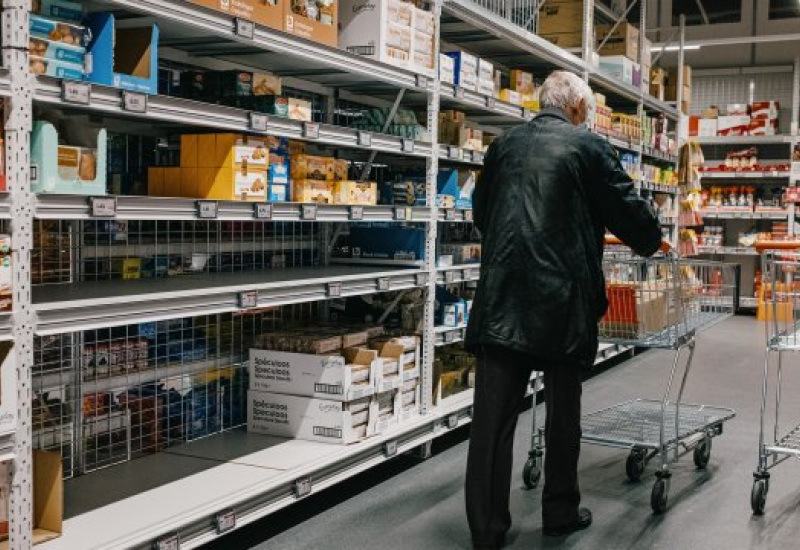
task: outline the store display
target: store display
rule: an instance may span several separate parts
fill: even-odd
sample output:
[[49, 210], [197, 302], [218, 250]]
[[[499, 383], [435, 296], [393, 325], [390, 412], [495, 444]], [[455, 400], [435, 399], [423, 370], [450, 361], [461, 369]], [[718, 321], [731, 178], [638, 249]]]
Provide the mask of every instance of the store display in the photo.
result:
[[284, 23], [283, 30], [288, 33], [304, 39], [335, 47], [338, 43], [338, 28], [339, 24], [338, 17], [339, 11], [338, 0], [283, 0], [278, 3], [283, 6]]
[[105, 128], [95, 131], [96, 138], [91, 147], [63, 146], [56, 128], [48, 122], [39, 121], [34, 123], [32, 138], [31, 157], [32, 166], [31, 189], [36, 193], [78, 194], [87, 195], [106, 195], [106, 174], [107, 134]]

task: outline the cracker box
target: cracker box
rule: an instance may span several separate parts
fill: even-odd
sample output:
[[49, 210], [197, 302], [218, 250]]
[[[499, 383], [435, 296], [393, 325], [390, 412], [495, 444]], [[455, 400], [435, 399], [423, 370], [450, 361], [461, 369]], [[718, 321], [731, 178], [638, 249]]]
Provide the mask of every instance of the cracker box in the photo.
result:
[[534, 79], [531, 73], [524, 71], [515, 69], [510, 71], [510, 89], [524, 95], [533, 95], [535, 86], [534, 85]]
[[377, 351], [358, 348], [348, 348], [343, 354], [313, 355], [254, 349], [250, 350], [249, 372], [250, 388], [254, 390], [328, 399], [339, 401], [350, 401], [373, 395], [375, 388], [375, 375]]
[[772, 120], [776, 120], [779, 118], [780, 110], [780, 104], [776, 101], [755, 101], [750, 104], [750, 115], [752, 119], [759, 120], [763, 119]]
[[477, 79], [478, 63], [477, 58], [472, 55], [465, 52], [449, 52], [444, 54], [452, 58], [454, 62], [454, 84], [459, 86], [467, 90], [473, 91], [477, 90]]
[[441, 82], [453, 85], [455, 85], [455, 63], [454, 58], [444, 54], [439, 54], [439, 74]]
[[717, 136], [743, 136], [749, 134], [750, 121], [750, 117], [746, 115], [739, 115], [737, 116], [720, 116], [717, 120], [718, 125], [717, 132]]
[[377, 184], [373, 182], [338, 181], [333, 183], [333, 201], [336, 204], [353, 205], [377, 205]]
[[249, 432], [281, 437], [295, 438], [328, 443], [345, 444], [353, 443], [375, 435], [377, 415], [377, 402], [368, 397], [348, 402], [248, 390], [247, 424]]
[[301, 154], [291, 156], [290, 167], [290, 173], [291, 179], [295, 181], [302, 180], [310, 180], [333, 181], [335, 178], [335, 166], [332, 158]]
[[333, 47], [338, 46], [339, 20], [338, 22], [339, 3], [335, 0], [284, 0], [278, 3], [282, 6], [283, 14], [283, 30], [298, 37]]
[[333, 185], [334, 183], [330, 181], [310, 180], [293, 180], [292, 185], [292, 201], [300, 203], [311, 203], [334, 204]]
[[188, 0], [188, 2], [199, 5], [236, 17], [249, 20], [272, 28], [279, 29], [283, 29], [283, 1], [273, 0]]
[[373, 398], [375, 405], [377, 417], [376, 420], [376, 433], [379, 434], [384, 432], [400, 423], [402, 408], [402, 397], [398, 389], [393, 390], [376, 394]]

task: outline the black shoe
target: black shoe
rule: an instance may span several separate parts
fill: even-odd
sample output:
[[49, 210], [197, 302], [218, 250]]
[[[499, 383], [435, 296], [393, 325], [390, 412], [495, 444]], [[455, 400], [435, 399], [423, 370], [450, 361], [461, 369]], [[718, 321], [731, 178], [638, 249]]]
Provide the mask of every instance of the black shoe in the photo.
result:
[[473, 550], [500, 550], [505, 546], [506, 542], [506, 535], [504, 534], [496, 538], [495, 544], [481, 544], [473, 543]]
[[578, 508], [578, 517], [575, 522], [558, 527], [545, 527], [542, 533], [546, 536], [553, 537], [562, 537], [570, 534], [574, 532], [588, 528], [592, 523], [592, 515], [590, 510], [586, 508]]

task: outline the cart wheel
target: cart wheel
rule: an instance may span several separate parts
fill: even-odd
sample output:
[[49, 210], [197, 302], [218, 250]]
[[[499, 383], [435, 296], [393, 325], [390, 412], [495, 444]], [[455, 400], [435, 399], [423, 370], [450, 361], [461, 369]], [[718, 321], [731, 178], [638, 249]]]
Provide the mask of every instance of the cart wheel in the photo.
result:
[[639, 481], [644, 472], [646, 464], [646, 450], [640, 449], [633, 449], [626, 460], [626, 471], [628, 478], [632, 481]]
[[694, 463], [698, 469], [705, 469], [710, 460], [712, 444], [712, 438], [707, 436], [704, 440], [697, 445], [694, 450]]
[[658, 478], [653, 487], [651, 495], [651, 505], [652, 509], [655, 514], [660, 514], [666, 511], [668, 499], [668, 491], [667, 480], [662, 478]]
[[767, 494], [767, 481], [764, 479], [756, 479], [754, 482], [751, 494], [751, 505], [753, 513], [757, 515], [761, 515], [764, 513]]
[[531, 457], [525, 462], [523, 473], [523, 482], [528, 489], [534, 489], [537, 487], [541, 477], [541, 469], [539, 465], [537, 457]]

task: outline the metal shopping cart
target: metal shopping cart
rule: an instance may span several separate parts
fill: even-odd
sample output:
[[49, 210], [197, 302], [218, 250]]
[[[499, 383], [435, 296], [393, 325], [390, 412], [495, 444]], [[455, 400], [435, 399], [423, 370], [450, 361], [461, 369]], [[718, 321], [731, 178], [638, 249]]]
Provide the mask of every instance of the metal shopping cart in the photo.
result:
[[[755, 472], [751, 496], [751, 506], [754, 514], [762, 514], [765, 508], [769, 485], [771, 469], [791, 457], [800, 458], [800, 426], [795, 426], [787, 432], [780, 432], [780, 418], [783, 360], [783, 352], [800, 352], [800, 251], [767, 251], [763, 256], [763, 281], [762, 298], [765, 303], [760, 315], [766, 326], [766, 352], [762, 385], [758, 465]], [[765, 421], [771, 358], [777, 354], [774, 425], [771, 443], [766, 442]]]
[[[660, 513], [666, 510], [671, 475], [670, 464], [689, 452], [693, 452], [696, 466], [703, 469], [709, 462], [713, 437], [722, 434], [723, 423], [736, 415], [733, 409], [681, 402], [693, 358], [696, 334], [733, 314], [735, 309], [735, 266], [716, 262], [679, 259], [673, 255], [650, 259], [636, 258], [617, 249], [604, 256], [603, 265], [610, 307], [599, 325], [600, 342], [634, 347], [674, 350], [674, 357], [662, 400], [637, 399], [614, 405], [584, 416], [582, 420], [582, 440], [587, 443], [630, 450], [625, 466], [628, 477], [635, 481], [641, 478], [649, 461], [658, 457], [660, 462], [651, 496], [653, 512]], [[544, 451], [544, 430], [537, 427], [536, 407], [533, 407], [532, 447], [523, 474], [525, 485], [533, 489], [539, 482]], [[682, 355], [686, 357], [679, 387], [675, 400], [670, 399]], [[535, 391], [540, 382], [537, 374], [532, 383]]]

